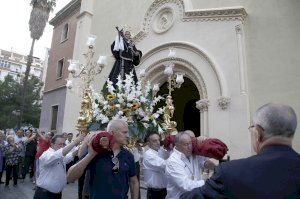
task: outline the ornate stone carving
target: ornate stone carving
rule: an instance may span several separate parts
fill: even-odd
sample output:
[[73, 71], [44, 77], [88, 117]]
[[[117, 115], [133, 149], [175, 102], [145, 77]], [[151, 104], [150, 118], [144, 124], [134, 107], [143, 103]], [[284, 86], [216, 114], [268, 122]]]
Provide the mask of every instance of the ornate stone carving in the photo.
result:
[[200, 110], [200, 112], [208, 111], [209, 101], [208, 99], [200, 99], [202, 100], [198, 100], [196, 103], [196, 108]]
[[[175, 7], [176, 9], [181, 16], [181, 18], [184, 11], [184, 5], [183, 0], [155, 0], [151, 5], [148, 10], [144, 18], [143, 26], [143, 30], [146, 31], [151, 23], [151, 22], [153, 19], [153, 15], [155, 15], [159, 9], [161, 9], [163, 14], [165, 8], [171, 8], [172, 6], [173, 10]], [[159, 14], [158, 16], [160, 16]]]
[[[139, 42], [143, 39], [149, 34], [149, 30], [152, 23], [153, 24], [158, 25], [159, 29], [155, 29], [160, 33], [167, 31], [172, 25], [175, 18], [175, 12], [181, 18], [182, 18], [184, 10], [184, 5], [183, 0], [155, 0], [151, 5], [147, 11], [144, 17], [144, 20], [142, 25], [142, 29], [138, 34], [133, 37], [135, 42]], [[169, 9], [173, 10], [172, 11], [172, 18], [170, 18], [170, 12], [165, 12], [168, 14], [164, 16], [163, 16], [165, 11], [169, 11], [167, 10]], [[161, 13], [157, 15], [157, 11], [159, 10], [163, 11]], [[155, 23], [156, 19], [158, 21]]]
[[162, 9], [157, 13], [152, 22], [152, 27], [153, 31], [157, 33], [161, 33], [165, 32], [170, 29], [174, 22], [174, 18], [175, 18], [173, 9], [170, 7], [166, 7]]
[[236, 25], [235, 28], [237, 34], [242, 34], [242, 25], [240, 24], [238, 25]]
[[230, 103], [230, 98], [229, 97], [225, 97], [223, 96], [218, 99], [218, 103], [219, 107], [223, 110], [227, 109]]
[[[193, 81], [197, 88], [199, 92], [201, 98], [207, 98], [207, 88], [202, 76], [193, 64], [184, 59], [175, 57], [177, 58], [165, 58], [157, 61], [148, 66], [147, 67], [147, 76], [145, 80], [152, 80], [161, 77], [161, 72], [163, 72], [164, 68], [164, 64], [169, 62], [172, 61], [175, 65], [176, 66], [174, 70], [174, 72], [176, 72], [185, 73], [185, 77], [186, 76]], [[160, 79], [164, 82], [166, 80]]]
[[237, 7], [235, 8], [229, 8], [215, 9], [211, 9], [192, 11], [184, 12], [183, 19], [181, 20], [186, 21], [232, 21], [239, 20], [243, 22], [245, 19], [247, 15], [247, 14], [244, 8], [242, 7]]
[[[142, 30], [138, 34], [138, 35], [134, 37], [136, 42], [139, 42], [148, 35], [149, 30], [152, 23], [152, 29], [157, 33], [162, 33], [170, 29], [174, 21], [175, 17], [178, 17], [181, 21], [185, 22], [198, 21], [234, 21], [238, 20], [243, 23], [247, 15], [246, 10], [242, 7], [236, 7], [213, 9], [208, 9], [189, 11], [186, 12], [184, 2], [183, 0], [155, 0], [151, 5], [144, 16], [144, 20], [142, 26]], [[173, 14], [171, 19], [169, 15], [168, 9], [171, 9]], [[164, 15], [166, 10], [167, 15]]]
[[[226, 82], [220, 77], [220, 73], [215, 64], [211, 59], [212, 58], [208, 57], [204, 51], [188, 43], [180, 42], [172, 42], [164, 44], [163, 44], [152, 49], [145, 54], [144, 54], [140, 63], [141, 67], [145, 61], [156, 53], [160, 51], [166, 50], [168, 51], [170, 47], [178, 49], [187, 49], [198, 54], [212, 69], [216, 75], [217, 80], [219, 85], [219, 91], [221, 96], [224, 95], [226, 96], [227, 94], [224, 90], [224, 85], [226, 85]], [[176, 59], [186, 63], [187, 63], [188, 68], [194, 71], [196, 71], [197, 76], [201, 76], [197, 68], [190, 63], [185, 60]], [[207, 98], [204, 96], [200, 97], [203, 98]], [[162, 60], [159, 61], [161, 63]], [[157, 64], [159, 63], [155, 63], [153, 64]], [[164, 58], [163, 60], [166, 61]]]

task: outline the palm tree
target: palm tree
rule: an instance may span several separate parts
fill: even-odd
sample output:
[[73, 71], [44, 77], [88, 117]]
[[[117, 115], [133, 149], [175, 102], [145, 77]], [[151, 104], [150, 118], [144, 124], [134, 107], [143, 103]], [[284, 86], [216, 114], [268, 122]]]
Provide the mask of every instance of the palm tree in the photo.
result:
[[23, 122], [23, 118], [25, 105], [25, 100], [27, 92], [27, 88], [28, 80], [30, 69], [32, 62], [32, 58], [35, 41], [35, 40], [39, 40], [43, 33], [47, 22], [48, 22], [49, 16], [50, 11], [53, 11], [53, 9], [56, 5], [56, 0], [31, 0], [30, 6], [31, 4], [32, 8], [32, 9], [29, 22], [29, 29], [31, 33], [32, 42], [31, 46], [30, 53], [28, 56], [27, 61], [25, 74], [23, 82], [22, 101], [20, 111], [20, 119], [21, 123]]

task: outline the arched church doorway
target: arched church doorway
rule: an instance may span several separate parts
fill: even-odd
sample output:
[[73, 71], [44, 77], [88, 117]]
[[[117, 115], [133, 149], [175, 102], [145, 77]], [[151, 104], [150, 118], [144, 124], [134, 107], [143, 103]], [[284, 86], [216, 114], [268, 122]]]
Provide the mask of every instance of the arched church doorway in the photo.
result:
[[[174, 116], [172, 120], [177, 122], [177, 130], [179, 131], [188, 130], [192, 130], [195, 134], [196, 136], [200, 136], [200, 112], [196, 107], [196, 101], [200, 100], [199, 92], [196, 86], [189, 78], [185, 77], [184, 78], [184, 82], [179, 89], [175, 89], [172, 93], [172, 96], [175, 109]], [[168, 93], [168, 83], [166, 82], [160, 87], [160, 92], [159, 90], [158, 94], [163, 96], [166, 97]]]

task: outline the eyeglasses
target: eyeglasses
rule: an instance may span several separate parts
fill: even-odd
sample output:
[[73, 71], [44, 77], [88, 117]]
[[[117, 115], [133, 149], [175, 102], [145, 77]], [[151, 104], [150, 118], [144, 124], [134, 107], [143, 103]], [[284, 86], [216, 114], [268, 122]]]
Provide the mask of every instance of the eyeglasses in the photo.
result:
[[248, 128], [249, 132], [250, 130], [251, 129], [255, 127], [258, 127], [261, 131], [265, 131], [263, 127], [261, 125], [257, 124], [252, 124], [254, 125], [250, 125]]
[[251, 129], [255, 127], [255, 125], [250, 125], [248, 128], [249, 132], [250, 130]]
[[119, 172], [119, 161], [117, 157], [113, 157], [112, 160], [112, 162], [114, 165], [112, 169], [112, 172], [116, 174], [117, 173]]

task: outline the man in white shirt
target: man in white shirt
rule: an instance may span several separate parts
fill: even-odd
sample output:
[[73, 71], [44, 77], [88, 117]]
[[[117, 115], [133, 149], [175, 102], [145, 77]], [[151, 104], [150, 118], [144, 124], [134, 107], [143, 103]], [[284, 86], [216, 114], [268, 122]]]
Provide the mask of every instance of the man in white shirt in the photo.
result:
[[167, 161], [166, 165], [167, 185], [167, 194], [166, 199], [179, 199], [180, 195], [185, 192], [194, 189], [192, 188], [200, 187], [204, 185], [204, 181], [202, 178], [202, 169], [207, 158], [200, 156], [192, 156], [192, 143], [189, 134], [181, 132], [176, 135], [175, 142], [175, 146], [173, 152]]
[[[73, 135], [73, 133], [68, 133], [67, 135], [67, 139], [65, 141], [65, 146], [66, 146], [72, 143]], [[76, 163], [75, 161], [70, 161], [70, 162], [66, 164], [66, 171], [68, 171], [68, 170], [72, 165]], [[69, 153], [72, 153], [76, 151], [77, 149], [78, 151], [78, 147], [73, 147]]]
[[65, 145], [69, 145], [72, 141], [73, 137], [73, 133], [68, 133], [67, 136], [67, 138], [65, 142]]
[[[139, 145], [138, 147], [139, 143], [136, 143], [137, 146], [133, 147], [130, 151], [133, 155], [134, 156], [134, 160], [136, 169], [136, 174], [138, 179], [139, 185], [140, 183], [140, 161], [143, 155], [143, 150]], [[139, 199], [141, 199], [140, 188], [139, 186]]]
[[159, 134], [155, 133], [153, 133], [149, 135], [147, 140], [149, 148], [144, 154], [143, 160], [144, 174], [144, 180], [146, 184], [147, 188], [147, 199], [165, 199], [165, 198], [167, 194], [166, 186], [167, 184], [167, 180], [165, 174], [166, 160], [165, 162], [166, 157], [160, 147], [160, 138]]
[[39, 159], [39, 171], [40, 173], [38, 177], [36, 182], [37, 188], [35, 192], [34, 199], [61, 199], [61, 193], [64, 187], [67, 183], [66, 172], [66, 163], [70, 162], [74, 157], [75, 153], [69, 153], [73, 147], [79, 144], [83, 140], [83, 136], [81, 135], [77, 138], [71, 143], [67, 146], [63, 148], [65, 140], [62, 135], [55, 135], [51, 140], [51, 147], [46, 151], [42, 155]]

